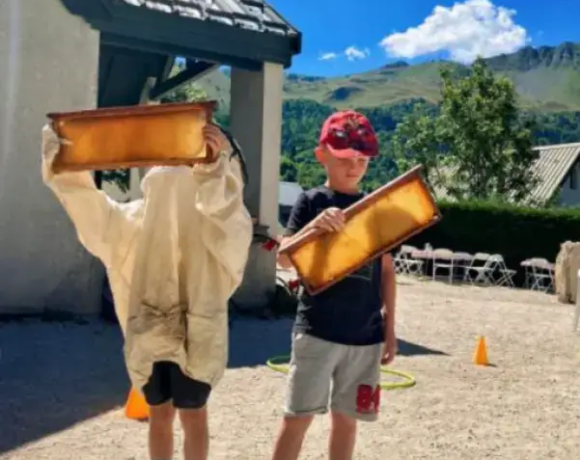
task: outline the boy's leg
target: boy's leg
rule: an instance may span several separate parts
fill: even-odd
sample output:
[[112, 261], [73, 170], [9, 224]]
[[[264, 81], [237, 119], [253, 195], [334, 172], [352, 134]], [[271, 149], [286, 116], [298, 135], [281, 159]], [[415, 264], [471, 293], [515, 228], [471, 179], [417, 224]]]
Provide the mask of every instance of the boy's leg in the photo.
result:
[[333, 371], [340, 358], [341, 346], [301, 333], [294, 336], [288, 381], [288, 390], [285, 416], [274, 449], [273, 460], [297, 460], [307, 430], [310, 425], [315, 414], [322, 414], [327, 412], [330, 393], [330, 384]]
[[205, 383], [192, 379], [183, 373], [179, 367], [175, 363], [172, 367], [172, 379], [171, 384], [174, 406], [179, 410], [179, 414], [184, 434], [184, 460], [206, 460], [208, 456], [209, 444], [209, 436], [207, 412], [207, 404], [211, 391], [211, 386]]
[[329, 460], [352, 460], [356, 441], [357, 425], [357, 421], [350, 416], [333, 409], [331, 412], [331, 428], [328, 447], [329, 447]]
[[171, 401], [171, 370], [170, 363], [164, 362], [158, 362], [153, 365], [153, 371], [149, 380], [143, 389], [146, 401], [150, 407], [149, 434], [149, 451], [151, 460], [171, 460], [173, 457], [173, 423], [175, 415], [175, 410]]
[[381, 395], [380, 382], [380, 363], [383, 345], [378, 344], [369, 346], [350, 346], [337, 367], [333, 380], [333, 388], [331, 404], [332, 414], [332, 423], [330, 440], [329, 444], [330, 460], [352, 460], [355, 446], [356, 436], [357, 420], [366, 421], [377, 421]]

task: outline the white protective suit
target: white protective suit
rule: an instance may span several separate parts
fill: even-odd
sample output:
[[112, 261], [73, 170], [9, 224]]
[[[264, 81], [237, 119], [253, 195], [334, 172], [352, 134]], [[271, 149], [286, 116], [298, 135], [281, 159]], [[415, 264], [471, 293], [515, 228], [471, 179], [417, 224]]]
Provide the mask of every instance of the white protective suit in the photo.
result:
[[96, 187], [90, 172], [78, 172], [53, 175], [51, 165], [59, 147], [59, 139], [48, 125], [43, 129], [43, 179], [56, 195], [73, 222], [80, 241], [87, 250], [102, 261], [107, 271], [117, 314], [125, 339], [124, 353], [130, 379], [136, 389], [141, 390], [151, 375], [153, 362], [164, 360], [176, 362], [186, 375], [215, 387], [224, 373], [228, 355], [228, 301], [242, 280], [252, 238], [253, 227], [250, 215], [244, 205], [241, 163], [225, 151], [214, 164], [191, 167], [152, 168], [142, 181], [143, 199], [123, 204], [114, 201]]

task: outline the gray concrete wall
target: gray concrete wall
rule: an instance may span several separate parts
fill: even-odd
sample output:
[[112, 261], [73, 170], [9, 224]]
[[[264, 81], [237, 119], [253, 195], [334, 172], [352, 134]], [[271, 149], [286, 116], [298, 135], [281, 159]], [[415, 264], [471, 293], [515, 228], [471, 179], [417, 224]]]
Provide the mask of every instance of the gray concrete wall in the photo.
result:
[[[282, 66], [266, 62], [262, 71], [254, 72], [232, 68], [231, 83], [230, 123], [232, 133], [243, 149], [247, 161], [249, 177], [249, 184], [246, 190], [245, 201], [252, 216], [258, 219], [259, 224], [269, 227], [270, 234], [274, 236], [278, 234], [278, 192], [281, 146], [281, 128], [283, 73]], [[234, 298], [245, 308], [259, 308], [266, 305], [276, 286], [276, 253], [265, 251], [260, 244], [253, 244], [243, 283]]]
[[81, 314], [99, 312], [103, 270], [100, 263], [87, 254], [77, 241], [73, 226], [50, 191], [42, 182], [40, 171], [41, 130], [47, 112], [93, 108], [96, 103], [96, 94], [99, 41], [98, 33], [92, 30], [80, 19], [70, 15], [57, 0], [0, 0], [0, 313], [36, 313], [47, 310], [62, 310]]

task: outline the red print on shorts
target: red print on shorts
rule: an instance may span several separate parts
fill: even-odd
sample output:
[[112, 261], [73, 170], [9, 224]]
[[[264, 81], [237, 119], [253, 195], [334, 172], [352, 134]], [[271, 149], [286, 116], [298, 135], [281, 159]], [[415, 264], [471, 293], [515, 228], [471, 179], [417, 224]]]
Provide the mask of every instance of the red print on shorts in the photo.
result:
[[371, 385], [362, 384], [358, 386], [357, 393], [357, 413], [364, 414], [375, 414], [379, 412], [381, 392], [381, 389], [379, 385], [373, 388]]

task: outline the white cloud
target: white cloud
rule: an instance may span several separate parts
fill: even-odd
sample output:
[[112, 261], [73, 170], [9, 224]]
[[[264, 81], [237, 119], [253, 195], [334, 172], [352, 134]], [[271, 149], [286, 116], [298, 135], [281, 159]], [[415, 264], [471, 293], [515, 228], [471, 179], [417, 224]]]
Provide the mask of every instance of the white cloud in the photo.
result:
[[319, 60], [324, 60], [322, 61], [328, 60], [332, 60], [337, 58], [338, 56], [336, 53], [332, 52], [326, 52], [328, 53], [323, 53], [319, 58]]
[[423, 23], [416, 27], [412, 27], [401, 33], [394, 33], [384, 38], [380, 44], [389, 55], [395, 57], [412, 58], [423, 55], [445, 51], [449, 53], [451, 59], [465, 63], [470, 63], [479, 55], [483, 57], [489, 57], [504, 53], [511, 53], [522, 47], [530, 40], [526, 30], [514, 22], [515, 10], [495, 5], [489, 0], [467, 0], [462, 3], [456, 3], [450, 8], [439, 6], [435, 7], [431, 15], [426, 18]]
[[370, 55], [370, 51], [368, 48], [362, 49], [362, 50], [354, 46], [351, 46], [346, 49], [344, 53], [348, 60], [351, 61], [357, 60], [364, 59]]

